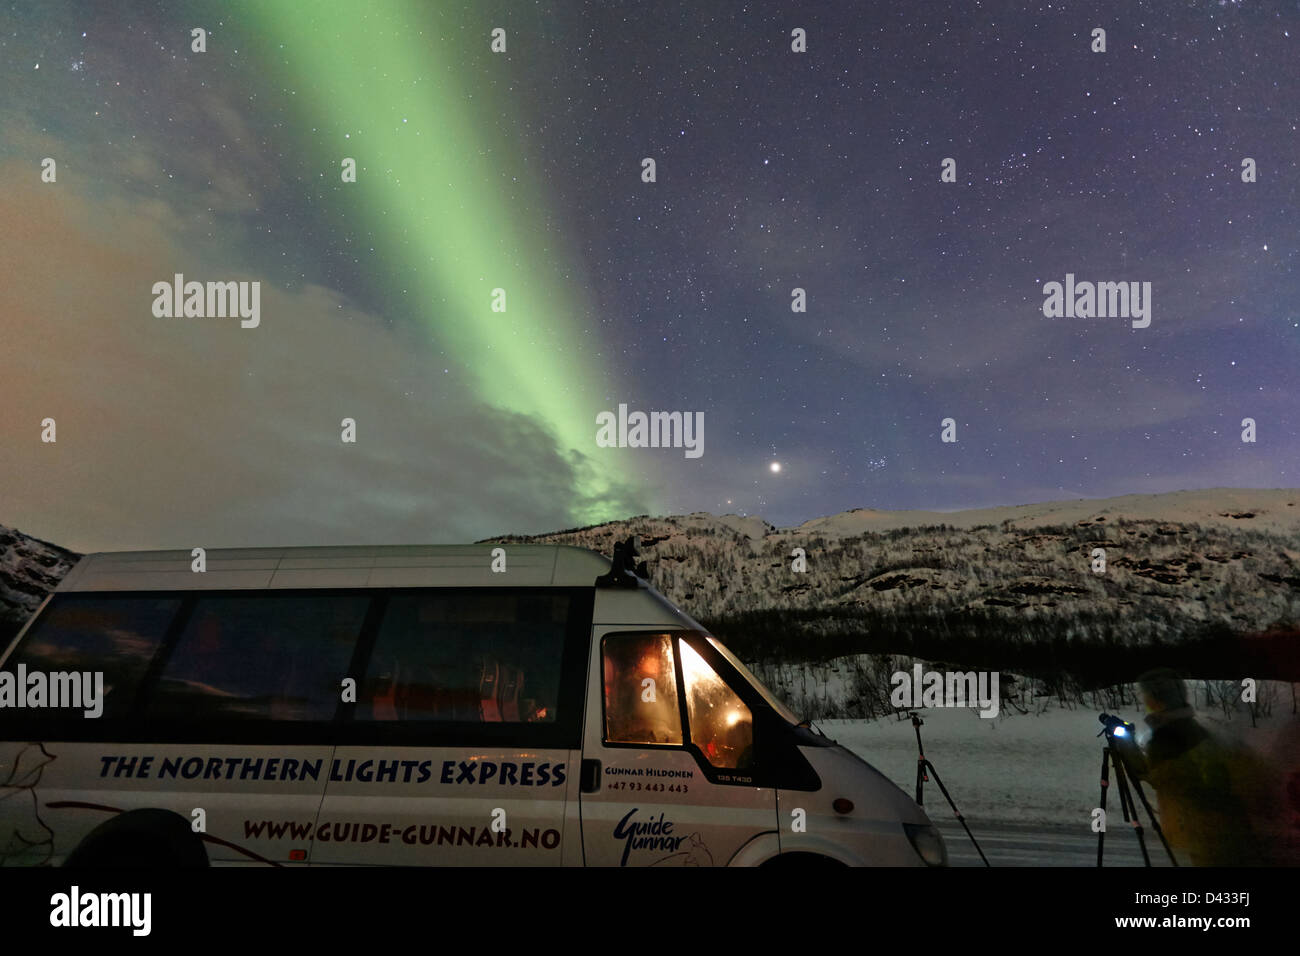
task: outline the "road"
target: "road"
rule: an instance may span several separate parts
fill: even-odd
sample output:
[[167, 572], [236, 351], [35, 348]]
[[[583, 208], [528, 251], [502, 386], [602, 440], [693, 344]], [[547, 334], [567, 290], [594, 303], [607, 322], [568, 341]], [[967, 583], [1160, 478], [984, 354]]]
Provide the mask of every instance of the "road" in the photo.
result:
[[[1084, 828], [1065, 828], [973, 820], [967, 816], [967, 822], [992, 866], [1096, 866], [1097, 835]], [[938, 807], [930, 807], [927, 800], [927, 811], [941, 831], [949, 854], [950, 866], [984, 866], [970, 839], [949, 811], [946, 816]], [[1104, 847], [1104, 866], [1143, 867], [1141, 852], [1131, 827], [1121, 820], [1107, 831]], [[1153, 866], [1170, 867], [1169, 860], [1157, 836], [1145, 825], [1143, 833]]]

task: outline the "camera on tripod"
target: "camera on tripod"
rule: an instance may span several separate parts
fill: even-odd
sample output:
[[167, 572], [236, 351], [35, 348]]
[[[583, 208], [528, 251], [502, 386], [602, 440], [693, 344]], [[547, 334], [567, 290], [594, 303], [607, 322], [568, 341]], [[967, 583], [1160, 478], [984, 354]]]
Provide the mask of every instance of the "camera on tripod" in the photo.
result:
[[[1102, 757], [1100, 807], [1104, 819], [1111, 768], [1115, 771], [1120, 806], [1124, 821], [1131, 824], [1146, 866], [1151, 864], [1138, 814], [1134, 792], [1144, 809], [1172, 864], [1178, 866], [1176, 859], [1142, 787], [1140, 780], [1145, 764], [1136, 737], [1136, 726], [1120, 717], [1102, 712], [1098, 718], [1103, 727], [1098, 736], [1105, 735], [1106, 739]], [[1105, 825], [1098, 829], [1097, 866], [1102, 866], [1105, 835]]]
[[1132, 723], [1124, 720], [1117, 716], [1104, 713], [1100, 713], [1099, 720], [1103, 725], [1103, 732], [1109, 738], [1113, 739], [1117, 738], [1127, 742], [1135, 740], [1136, 726]]

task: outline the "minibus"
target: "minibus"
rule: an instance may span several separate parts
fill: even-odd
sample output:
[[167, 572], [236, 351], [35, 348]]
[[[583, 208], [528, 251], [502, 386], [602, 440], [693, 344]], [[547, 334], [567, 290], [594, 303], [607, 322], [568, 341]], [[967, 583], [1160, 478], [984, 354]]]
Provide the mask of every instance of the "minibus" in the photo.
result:
[[616, 544], [613, 559], [576, 547], [531, 544], [257, 549], [90, 554], [81, 559], [0, 655], [0, 864], [85, 866], [324, 865], [578, 866], [948, 865], [944, 842], [921, 808], [878, 771], [792, 713], [716, 638], [648, 585], [631, 540]]

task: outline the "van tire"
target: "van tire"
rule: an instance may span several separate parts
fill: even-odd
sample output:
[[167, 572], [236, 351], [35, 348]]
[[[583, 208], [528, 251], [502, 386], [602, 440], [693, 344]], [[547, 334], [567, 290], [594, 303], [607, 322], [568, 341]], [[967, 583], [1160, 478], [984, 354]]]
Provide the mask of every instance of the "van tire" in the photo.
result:
[[816, 868], [820, 869], [829, 868], [840, 868], [846, 865], [835, 859], [818, 854], [805, 852], [782, 853], [762, 864], [766, 867], [797, 868], [803, 869]]
[[64, 867], [97, 868], [140, 868], [157, 869], [209, 867], [207, 854], [199, 835], [193, 832], [188, 821], [174, 812], [160, 809], [140, 809], [127, 812], [102, 823], [87, 835], [65, 860]]

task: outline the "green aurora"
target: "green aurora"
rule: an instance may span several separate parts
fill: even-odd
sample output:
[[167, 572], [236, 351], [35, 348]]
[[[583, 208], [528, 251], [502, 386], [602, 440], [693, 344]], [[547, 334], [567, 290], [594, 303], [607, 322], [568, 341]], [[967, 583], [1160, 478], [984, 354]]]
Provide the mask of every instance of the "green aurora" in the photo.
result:
[[[595, 447], [595, 414], [605, 406], [590, 364], [598, 348], [586, 348], [573, 317], [587, 312], [582, 289], [563, 282], [562, 275], [575, 274], [523, 219], [546, 209], [544, 193], [524, 175], [519, 162], [503, 177], [485, 129], [496, 114], [487, 97], [467, 95], [459, 73], [467, 59], [492, 57], [487, 27], [478, 37], [462, 31], [454, 45], [431, 26], [431, 12], [459, 26], [473, 21], [469, 7], [377, 0], [361, 5], [330, 0], [308, 4], [259, 0], [242, 5], [262, 41], [252, 51], [298, 104], [304, 126], [295, 141], [338, 144], [335, 152], [319, 159], [324, 176], [339, 176], [343, 156], [357, 160], [356, 210], [372, 231], [381, 267], [428, 306], [419, 310], [431, 336], [472, 375], [476, 400], [526, 417], [549, 433], [576, 475], [569, 509], [577, 522], [594, 523], [625, 516], [646, 504], [608, 450]], [[506, 313], [491, 310], [495, 288], [506, 290]], [[512, 177], [516, 201], [503, 194], [502, 183]]]

